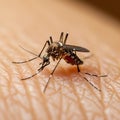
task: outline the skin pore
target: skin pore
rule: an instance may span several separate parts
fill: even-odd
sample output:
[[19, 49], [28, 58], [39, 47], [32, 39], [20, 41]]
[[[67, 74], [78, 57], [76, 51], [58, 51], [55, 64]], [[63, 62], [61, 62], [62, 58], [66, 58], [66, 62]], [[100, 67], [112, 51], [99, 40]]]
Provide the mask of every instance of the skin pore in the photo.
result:
[[[34, 0], [28, 1], [29, 0], [16, 2], [15, 0], [9, 1], [5, 0], [0, 6], [1, 11], [0, 12], [0, 57], [1, 55], [0, 64], [0, 120], [25, 120], [23, 119], [32, 120], [60, 120], [58, 119], [67, 120], [74, 120], [79, 119], [83, 120], [110, 119], [119, 119], [120, 117], [119, 115], [120, 97], [119, 93], [120, 89], [120, 66], [119, 57], [120, 59], [119, 50], [119, 43], [120, 35], [119, 37], [120, 26], [117, 22], [108, 16], [104, 15], [98, 11], [82, 3], [79, 5], [68, 2], [63, 2], [59, 1], [49, 0], [45, 2], [33, 1]], [[21, 64], [17, 65], [12, 63], [12, 61], [21, 61], [29, 59], [36, 56], [28, 53], [19, 47], [19, 45], [35, 53], [35, 54], [39, 54], [46, 40], [52, 35], [54, 41], [58, 41], [61, 31], [65, 32], [69, 32], [67, 43], [73, 45], [84, 47], [90, 50], [90, 53], [83, 53], [77, 52], [77, 54], [84, 62], [84, 64], [80, 66], [81, 73], [79, 74], [76, 67], [68, 64], [62, 59], [56, 70], [53, 77], [52, 77], [44, 95], [43, 91], [44, 87], [47, 81], [49, 76], [57, 62], [50, 60], [51, 64], [48, 66], [36, 76], [30, 79], [25, 81], [21, 81], [21, 77], [22, 78], [32, 75], [36, 72], [40, 65], [41, 59], [38, 59], [25, 64]], [[108, 77], [100, 78], [93, 77], [83, 74], [86, 72], [93, 74], [102, 75], [108, 74]], [[97, 87], [103, 90], [100, 92], [93, 88], [88, 82], [83, 79], [84, 76]], [[87, 56], [91, 56], [86, 59], [82, 59]]]

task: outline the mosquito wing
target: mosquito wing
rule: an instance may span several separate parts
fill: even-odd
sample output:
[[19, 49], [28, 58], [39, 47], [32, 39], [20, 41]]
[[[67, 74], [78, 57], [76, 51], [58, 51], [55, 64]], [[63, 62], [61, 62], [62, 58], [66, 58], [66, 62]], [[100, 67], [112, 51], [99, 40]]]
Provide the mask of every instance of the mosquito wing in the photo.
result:
[[79, 46], [71, 45], [64, 45], [63, 48], [67, 50], [69, 50], [81, 52], [91, 52], [87, 49]]

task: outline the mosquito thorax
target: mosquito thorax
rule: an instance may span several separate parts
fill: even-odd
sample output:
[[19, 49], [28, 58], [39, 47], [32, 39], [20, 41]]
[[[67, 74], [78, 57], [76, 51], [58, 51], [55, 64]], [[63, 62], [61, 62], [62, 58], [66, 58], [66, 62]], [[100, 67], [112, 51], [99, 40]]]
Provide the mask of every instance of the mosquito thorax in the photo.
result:
[[54, 42], [48, 47], [47, 52], [48, 53], [52, 52], [57, 51], [63, 46], [61, 42]]
[[53, 59], [54, 61], [55, 59], [58, 60], [60, 58], [63, 52], [62, 46], [64, 45], [60, 42], [55, 42], [51, 43], [49, 47], [48, 47], [46, 51], [49, 57], [50, 55]]

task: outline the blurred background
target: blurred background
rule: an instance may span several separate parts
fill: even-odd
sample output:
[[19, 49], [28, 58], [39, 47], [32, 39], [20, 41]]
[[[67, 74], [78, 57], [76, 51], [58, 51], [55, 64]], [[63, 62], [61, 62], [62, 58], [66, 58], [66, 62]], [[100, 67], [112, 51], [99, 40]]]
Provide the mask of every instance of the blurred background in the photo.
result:
[[120, 21], [120, 0], [70, 0], [74, 2], [75, 2], [75, 1], [79, 3], [81, 3], [81, 1], [90, 5], [91, 5], [96, 8], [99, 9], [104, 12], [108, 14], [112, 17], [113, 17], [118, 20]]

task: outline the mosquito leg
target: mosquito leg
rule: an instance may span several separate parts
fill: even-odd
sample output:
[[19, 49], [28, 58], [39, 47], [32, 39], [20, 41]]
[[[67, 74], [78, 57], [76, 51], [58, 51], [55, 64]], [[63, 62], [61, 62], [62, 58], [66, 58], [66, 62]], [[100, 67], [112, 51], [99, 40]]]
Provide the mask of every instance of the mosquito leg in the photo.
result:
[[18, 47], [20, 47], [24, 50], [31, 54], [35, 55], [37, 57], [32, 58], [28, 60], [17, 62], [11, 62], [15, 64], [20, 64], [32, 61], [33, 60], [38, 58], [38, 55], [26, 49], [21, 46]]
[[28, 77], [20, 79], [22, 80], [26, 80], [31, 78], [37, 75], [37, 73], [38, 75], [40, 71], [39, 71], [34, 74]]
[[[97, 90], [101, 92], [102, 91], [93, 84], [85, 77], [83, 77], [89, 84]], [[79, 71], [79, 66], [77, 67], [78, 69], [78, 73]]]
[[[99, 75], [87, 73], [83, 73], [90, 76], [99, 77], [107, 77], [107, 75]], [[85, 77], [83, 78], [92, 86], [96, 89], [101, 92], [101, 90], [95, 86]]]
[[17, 62], [11, 62], [15, 64], [20, 64], [32, 61], [32, 60], [36, 59], [41, 56], [42, 53], [47, 43], [49, 46], [50, 44], [49, 40], [47, 41], [46, 42], [43, 47], [43, 48], [39, 54], [40, 55], [37, 55], [34, 53], [20, 46], [21, 48], [30, 53], [36, 56], [36, 57], [33, 58], [28, 60]]
[[[102, 91], [99, 89], [95, 86], [85, 77], [83, 77], [90, 85], [99, 91]], [[77, 65], [77, 69], [79, 73], [80, 72], [79, 65]]]
[[63, 35], [64, 33], [62, 31], [60, 37], [59, 42], [63, 43]]
[[78, 64], [77, 67], [77, 71], [80, 72], [80, 69]]
[[[107, 75], [99, 75], [87, 73], [83, 73], [90, 76], [99, 77], [107, 77]], [[101, 91], [101, 90], [92, 84], [88, 79], [84, 77], [85, 80], [92, 86], [99, 91]]]
[[38, 69], [38, 71], [34, 74], [28, 77], [20, 79], [22, 80], [26, 80], [31, 78], [35, 76], [40, 73], [43, 69], [42, 67], [42, 69]]
[[47, 44], [50, 46], [50, 42], [51, 41], [47, 40], [44, 45], [41, 51], [38, 56], [39, 57], [40, 57], [43, 51]]
[[36, 73], [31, 76], [24, 78], [20, 79], [22, 80], [26, 80], [31, 78], [35, 76], [41, 72], [44, 68], [46, 66], [50, 64], [49, 60], [48, 62], [43, 63], [41, 67], [40, 67]]
[[101, 90], [95, 86], [85, 77], [83, 77], [89, 84], [97, 90], [101, 92]]
[[67, 40], [68, 36], [68, 34], [67, 32], [64, 40], [64, 43], [62, 44], [65, 44]]
[[45, 93], [46, 90], [50, 81], [50, 80], [54, 73], [56, 69], [62, 58], [63, 57], [61, 57], [54, 68], [50, 75], [46, 84], [43, 91]]
[[50, 38], [50, 42], [53, 43], [53, 40], [51, 35]]
[[[101, 91], [100, 89], [95, 86], [85, 77], [83, 77], [90, 85], [96, 89], [96, 90]], [[77, 65], [77, 68], [79, 74], [80, 72], [79, 65]]]
[[90, 76], [99, 77], [107, 77], [107, 75], [99, 75], [87, 73], [84, 73]]
[[[90, 85], [99, 91], [102, 91], [100, 89], [95, 86], [85, 77], [83, 77]], [[80, 71], [80, 69], [78, 64], [77, 63], [77, 68], [78, 74]], [[76, 50], [75, 53], [76, 55]], [[86, 74], [86, 73], [85, 72], [85, 74]], [[89, 74], [89, 73], [88, 72], [88, 74]]]
[[[79, 64], [77, 64], [77, 71], [80, 72]], [[77, 56], [76, 51], [74, 51], [76, 56]], [[83, 61], [81, 61], [81, 64], [83, 64]]]
[[20, 64], [32, 61], [33, 60], [39, 58], [37, 57], [39, 56], [35, 57], [31, 59], [25, 61], [15, 62], [11, 62], [15, 64]]

